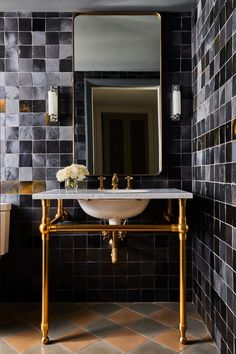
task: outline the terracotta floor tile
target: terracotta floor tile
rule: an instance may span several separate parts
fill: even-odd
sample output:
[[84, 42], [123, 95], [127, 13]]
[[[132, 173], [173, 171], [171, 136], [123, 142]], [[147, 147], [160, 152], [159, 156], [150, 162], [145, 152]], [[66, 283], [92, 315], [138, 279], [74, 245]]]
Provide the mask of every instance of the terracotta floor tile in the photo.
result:
[[68, 333], [64, 336], [59, 339], [60, 344], [67, 348], [69, 350], [73, 352], [75, 352], [81, 349], [93, 344], [98, 341], [98, 338], [93, 335], [90, 333], [86, 332], [81, 329], [77, 329], [73, 331]]
[[58, 318], [58, 319], [50, 321], [49, 319], [49, 335], [50, 339], [57, 340], [57, 339], [62, 337], [67, 333], [71, 332], [77, 329], [78, 327], [75, 323], [71, 321], [66, 318]]
[[15, 336], [11, 337], [6, 340], [7, 343], [11, 346], [17, 351], [19, 352], [23, 352], [41, 343], [41, 332], [34, 329], [33, 329], [25, 332], [23, 332]]
[[142, 318], [143, 317], [139, 314], [135, 312], [131, 311], [127, 309], [123, 309], [120, 311], [115, 313], [108, 317], [113, 321], [116, 322], [124, 326], [125, 326], [130, 323]]
[[207, 330], [206, 334], [202, 337], [202, 341], [205, 342], [211, 343], [214, 344], [214, 340], [212, 339], [211, 335], [208, 330]]
[[[23, 317], [26, 322], [35, 326], [36, 327], [40, 329], [41, 323], [41, 311], [37, 311], [37, 312], [25, 314]], [[51, 321], [51, 316], [50, 319]]]
[[[44, 345], [42, 344], [35, 347], [23, 353], [24, 354], [69, 354], [70, 352], [66, 348], [59, 344], [52, 344], [52, 343], [49, 345]], [[6, 354], [8, 354], [7, 352]]]
[[[41, 327], [41, 310], [37, 310], [37, 311], [31, 313], [27, 313], [27, 314], [21, 316], [24, 320], [26, 322], [33, 325], [34, 326], [40, 329]], [[49, 313], [49, 323], [51, 323], [51, 322], [59, 319], [59, 315], [53, 311], [50, 310]]]
[[10, 347], [4, 342], [1, 339], [0, 341], [0, 353], [3, 354], [16, 354], [16, 351]]
[[70, 314], [67, 318], [76, 323], [81, 327], [84, 328], [91, 323], [101, 318], [101, 316], [97, 313], [89, 309], [82, 309], [77, 312], [73, 314]]
[[25, 332], [31, 329], [31, 326], [20, 318], [10, 317], [9, 315], [9, 320], [4, 320], [3, 322], [1, 318], [0, 323], [0, 338], [4, 339], [15, 336], [22, 332]]
[[[160, 334], [160, 335], [155, 336], [153, 339], [157, 342], [174, 350], [177, 352], [179, 352], [187, 348], [187, 346], [180, 343], [179, 340], [179, 331], [172, 329], [168, 329]], [[197, 340], [196, 339], [195, 337], [187, 336], [189, 341]]]
[[[129, 352], [129, 354], [176, 354], [176, 351], [173, 351], [173, 350], [161, 345], [161, 344], [155, 342], [151, 340], [148, 340], [148, 341]], [[198, 354], [200, 354], [199, 352]]]
[[146, 318], [143, 318], [130, 324], [129, 325], [128, 327], [138, 333], [147, 337], [151, 338], [168, 329], [169, 328], [165, 325], [161, 323], [150, 318], [144, 317]]
[[98, 303], [90, 307], [92, 308], [89, 308], [96, 312], [100, 314], [101, 315], [107, 316], [122, 309], [122, 308], [119, 304], [115, 303], [110, 303], [106, 302], [108, 303]]
[[119, 329], [120, 327], [120, 325], [112, 321], [107, 318], [102, 318], [90, 324], [86, 327], [86, 330], [90, 332], [96, 336], [102, 338], [108, 336], [113, 332]]
[[189, 317], [191, 317], [196, 320], [202, 321], [202, 320], [199, 314], [197, 312], [195, 313], [190, 315]]
[[75, 303], [67, 304], [51, 303], [49, 311], [49, 336], [52, 341], [51, 345], [45, 346], [41, 345], [41, 333], [40, 329], [41, 315], [41, 307], [37, 304], [6, 304], [0, 305], [0, 338], [0, 353], [13, 354], [57, 354], [61, 353], [92, 354], [123, 354], [127, 353], [134, 354], [160, 353], [171, 354], [177, 353], [184, 354], [197, 354], [203, 353], [219, 354], [210, 335], [201, 319], [197, 314], [193, 304], [187, 303], [188, 332], [187, 330], [188, 345], [183, 346], [179, 342], [178, 317], [178, 303], [126, 303]]
[[[183, 354], [220, 354], [216, 346], [211, 344], [202, 342], [203, 343], [198, 343], [194, 345], [189, 345], [185, 350], [180, 353]], [[225, 354], [225, 352], [223, 353]]]
[[108, 342], [118, 348], [126, 352], [130, 351], [131, 350], [139, 345], [143, 343], [148, 339], [141, 335], [140, 335], [133, 331], [126, 328], [121, 328], [120, 330], [116, 331], [107, 337], [103, 339], [103, 340]]
[[205, 324], [201, 321], [195, 320], [191, 318], [188, 318], [187, 327], [187, 334], [191, 335], [197, 338], [200, 338], [207, 334], [207, 330]]
[[77, 354], [120, 354], [124, 352], [122, 352], [118, 349], [108, 343], [103, 341], [104, 340], [101, 340], [96, 343], [79, 351]]
[[156, 312], [153, 315], [149, 316], [153, 319], [165, 324], [169, 326], [173, 325], [179, 322], [179, 316], [178, 312], [172, 310], [170, 309], [164, 308]]
[[150, 315], [150, 314], [155, 312], [159, 309], [160, 309], [159, 305], [158, 305], [155, 303], [149, 303], [143, 302], [145, 303], [136, 303], [130, 306], [130, 310], [131, 308], [132, 310], [145, 315]]

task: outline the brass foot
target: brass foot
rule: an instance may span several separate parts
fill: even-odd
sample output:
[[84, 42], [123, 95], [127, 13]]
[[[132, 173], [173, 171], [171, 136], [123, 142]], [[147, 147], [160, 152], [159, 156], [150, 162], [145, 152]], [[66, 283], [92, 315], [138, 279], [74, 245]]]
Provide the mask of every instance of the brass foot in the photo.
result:
[[180, 336], [180, 343], [182, 344], [186, 344], [187, 342], [186, 333], [186, 329], [187, 329], [186, 325], [182, 324], [179, 324]]
[[180, 343], [182, 344], [186, 344], [187, 342], [187, 338], [185, 337], [180, 337]]
[[41, 324], [41, 329], [42, 337], [42, 341], [41, 339], [42, 344], [48, 344], [49, 340], [48, 333], [48, 323], [43, 323], [45, 324]]
[[43, 336], [41, 341], [43, 342], [41, 343], [45, 345], [48, 344], [49, 340], [49, 337], [47, 336]]

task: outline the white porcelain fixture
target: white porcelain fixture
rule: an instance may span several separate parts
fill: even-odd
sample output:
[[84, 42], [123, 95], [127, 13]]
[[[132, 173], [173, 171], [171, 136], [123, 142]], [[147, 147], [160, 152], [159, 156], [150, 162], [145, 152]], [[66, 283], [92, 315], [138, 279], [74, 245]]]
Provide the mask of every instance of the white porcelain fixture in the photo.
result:
[[93, 199], [85, 200], [79, 199], [78, 201], [82, 209], [90, 216], [102, 219], [108, 219], [110, 224], [120, 224], [122, 219], [126, 219], [137, 215], [143, 212], [149, 203], [149, 199]]
[[192, 199], [193, 195], [192, 193], [177, 189], [173, 188], [163, 188], [153, 189], [149, 188], [149, 189], [115, 190], [105, 190], [101, 191], [94, 189], [78, 189], [77, 191], [60, 189], [55, 189], [33, 194], [33, 199], [39, 200], [46, 199], [52, 200], [56, 199], [69, 200], [77, 200], [100, 199], [149, 199], [147, 200], [156, 199]]
[[144, 211], [151, 199], [190, 199], [193, 197], [192, 193], [172, 188], [162, 188], [158, 189], [133, 189], [129, 190], [123, 189], [113, 190], [109, 189], [100, 191], [95, 189], [78, 189], [77, 191], [69, 190], [60, 190], [56, 189], [34, 194], [33, 199], [49, 199], [75, 200], [77, 199], [82, 209], [89, 215], [98, 218], [109, 220], [110, 224], [119, 224], [121, 220], [136, 216]]
[[0, 256], [1, 256], [7, 253], [9, 248], [9, 232], [10, 220], [10, 216], [11, 204], [7, 203], [0, 203]]

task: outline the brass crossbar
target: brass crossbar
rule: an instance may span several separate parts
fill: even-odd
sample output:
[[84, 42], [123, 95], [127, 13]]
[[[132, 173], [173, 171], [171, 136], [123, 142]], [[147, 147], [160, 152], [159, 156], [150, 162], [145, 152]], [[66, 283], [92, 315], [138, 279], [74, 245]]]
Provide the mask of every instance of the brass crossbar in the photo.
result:
[[[58, 204], [57, 213], [54, 219], [50, 220], [49, 214], [50, 206], [50, 200], [44, 199], [42, 202], [42, 222], [41, 220], [40, 230], [42, 238], [42, 320], [41, 324], [42, 338], [42, 343], [46, 345], [49, 341], [48, 332], [48, 290], [49, 286], [48, 275], [48, 269], [49, 239], [50, 233], [71, 232], [111, 232], [113, 236], [113, 246], [112, 251], [117, 252], [117, 243], [116, 232], [164, 232], [178, 233], [179, 237], [179, 254], [180, 266], [179, 291], [180, 295], [179, 310], [179, 319], [180, 341], [183, 345], [187, 342], [186, 335], [187, 326], [186, 315], [186, 243], [188, 227], [186, 220], [186, 199], [179, 199], [179, 211], [178, 224], [158, 225], [118, 225], [84, 224], [69, 224], [63, 225], [58, 223], [67, 219], [68, 213], [63, 207], [62, 200], [58, 199]], [[115, 252], [112, 257], [117, 259]]]
[[179, 232], [179, 226], [178, 224], [166, 225], [105, 225], [97, 224], [99, 225], [89, 224], [84, 224], [62, 225], [54, 225], [54, 224], [49, 226], [49, 232], [55, 233], [56, 232], [90, 232], [113, 231], [118, 231], [141, 232], [172, 232], [176, 233]]

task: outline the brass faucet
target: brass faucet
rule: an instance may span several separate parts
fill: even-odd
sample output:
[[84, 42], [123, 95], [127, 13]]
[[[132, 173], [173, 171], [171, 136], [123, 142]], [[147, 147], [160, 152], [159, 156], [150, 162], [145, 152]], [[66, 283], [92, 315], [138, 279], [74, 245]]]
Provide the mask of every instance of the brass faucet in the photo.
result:
[[98, 179], [100, 183], [100, 185], [98, 189], [100, 190], [104, 190], [104, 182], [106, 179], [106, 177], [101, 176], [99, 177], [98, 178]]
[[118, 181], [119, 181], [118, 177], [116, 173], [114, 173], [112, 178], [112, 182], [111, 186], [112, 184], [112, 189], [115, 190], [119, 189], [118, 188]]
[[129, 190], [132, 189], [131, 182], [133, 179], [133, 177], [129, 176], [125, 177], [125, 178], [127, 182], [127, 188], [125, 189]]

